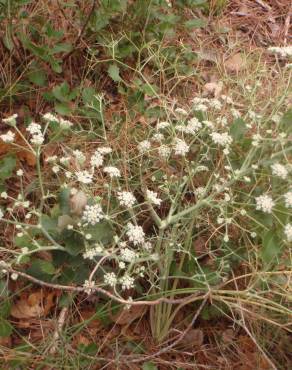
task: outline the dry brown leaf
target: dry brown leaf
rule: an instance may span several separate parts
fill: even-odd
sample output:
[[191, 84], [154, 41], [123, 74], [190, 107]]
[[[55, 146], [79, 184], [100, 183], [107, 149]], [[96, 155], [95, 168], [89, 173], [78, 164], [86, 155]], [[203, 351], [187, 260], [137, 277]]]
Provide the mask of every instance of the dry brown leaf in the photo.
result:
[[211, 95], [215, 97], [216, 98], [218, 98], [221, 94], [223, 88], [223, 84], [221, 80], [220, 82], [209, 82], [204, 85], [203, 92], [203, 96], [206, 96]]
[[70, 202], [71, 209], [72, 213], [76, 214], [77, 215], [81, 215], [83, 212], [85, 205], [86, 207], [87, 202], [87, 198], [86, 194], [82, 191], [79, 191], [71, 197]]
[[15, 303], [12, 307], [11, 312], [11, 316], [18, 319], [25, 319], [37, 317], [46, 316], [54, 304], [55, 293], [48, 293], [46, 296], [44, 291], [40, 291], [32, 293], [27, 297], [23, 296], [22, 298], [15, 302]]
[[194, 346], [198, 347], [202, 346], [204, 338], [204, 335], [202, 330], [198, 329], [192, 329], [188, 331], [184, 337], [181, 342], [184, 346], [194, 347]]
[[115, 315], [111, 317], [112, 321], [113, 321], [117, 324], [122, 325], [128, 325], [132, 323], [134, 321], [139, 318], [142, 318], [146, 311], [147, 307], [145, 306], [140, 305], [138, 306], [132, 306], [128, 309], [123, 309]]
[[233, 73], [237, 73], [240, 71], [245, 68], [245, 62], [240, 52], [232, 56], [225, 61], [225, 67], [227, 71]]
[[[11, 154], [11, 153], [15, 153], [18, 159], [25, 162], [26, 163], [30, 166], [35, 166], [36, 164], [36, 158], [34, 154], [28, 150], [15, 148], [16, 147], [10, 144], [6, 143], [4, 143], [1, 139], [0, 144], [0, 155], [4, 155], [8, 153]], [[27, 147], [27, 145], [21, 137], [21, 136], [17, 134], [15, 139], [15, 143], [21, 146], [26, 147]]]

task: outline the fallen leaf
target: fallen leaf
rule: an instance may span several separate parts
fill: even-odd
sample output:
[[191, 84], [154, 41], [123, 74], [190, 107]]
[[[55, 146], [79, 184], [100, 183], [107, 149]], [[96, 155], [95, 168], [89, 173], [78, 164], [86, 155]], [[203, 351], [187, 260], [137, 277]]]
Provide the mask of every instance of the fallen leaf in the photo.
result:
[[225, 67], [227, 71], [233, 73], [237, 73], [243, 69], [245, 68], [245, 62], [242, 57], [241, 53], [237, 53], [232, 56], [225, 61]]
[[32, 293], [27, 297], [24, 296], [17, 301], [15, 303], [12, 307], [11, 312], [11, 316], [18, 319], [32, 318], [37, 317], [46, 316], [54, 305], [54, 301], [55, 293], [51, 292], [46, 295], [44, 291], [40, 291]]
[[223, 84], [221, 80], [220, 82], [209, 82], [204, 85], [203, 90], [203, 96], [206, 96], [211, 95], [215, 97], [216, 98], [218, 98], [221, 94], [223, 88]]
[[86, 194], [82, 191], [79, 191], [71, 197], [70, 202], [71, 209], [72, 213], [76, 214], [77, 215], [81, 215], [83, 212], [85, 205], [86, 207], [87, 202], [87, 198]]
[[202, 330], [198, 329], [192, 329], [188, 331], [184, 337], [181, 342], [184, 346], [195, 347], [193, 346], [198, 347], [202, 346], [204, 338], [204, 335]]
[[115, 315], [111, 317], [112, 321], [120, 325], [128, 325], [132, 323], [134, 321], [139, 318], [142, 318], [146, 311], [146, 306], [139, 305], [137, 306], [131, 306], [129, 309], [125, 308], [123, 309]]

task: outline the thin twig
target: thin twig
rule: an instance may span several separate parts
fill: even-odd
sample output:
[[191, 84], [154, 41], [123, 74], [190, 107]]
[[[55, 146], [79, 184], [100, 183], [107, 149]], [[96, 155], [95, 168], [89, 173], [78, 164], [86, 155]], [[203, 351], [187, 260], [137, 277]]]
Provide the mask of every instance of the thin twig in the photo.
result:
[[96, 0], [93, 0], [91, 9], [90, 10], [81, 30], [78, 36], [72, 46], [72, 50], [65, 55], [62, 59], [63, 62], [67, 60], [74, 52], [75, 51], [77, 46], [85, 31], [92, 15], [95, 9], [96, 5]]
[[[204, 292], [198, 291], [189, 296], [179, 299], [171, 299], [164, 297], [159, 298], [155, 300], [151, 300], [147, 301], [148, 300], [132, 301], [126, 300], [117, 296], [102, 288], [96, 286], [91, 288], [92, 293], [100, 293], [117, 302], [123, 304], [134, 306], [144, 305], [148, 306], [152, 306], [157, 305], [163, 302], [170, 304], [180, 304], [191, 300], [191, 297], [197, 297]], [[14, 273], [32, 282], [41, 286], [53, 289], [83, 293], [87, 291], [89, 287], [75, 286], [70, 286], [50, 283], [42, 281], [32, 276], [20, 271], [14, 269], [6, 265], [2, 264], [2, 268], [6, 270], [10, 273]]]
[[51, 353], [49, 354], [54, 354], [56, 352], [61, 331], [65, 322], [65, 319], [68, 311], [68, 307], [63, 307], [60, 313], [55, 331], [53, 337], [53, 344], [49, 351]]
[[193, 318], [190, 323], [185, 330], [181, 333], [177, 339], [168, 346], [163, 348], [157, 352], [151, 355], [144, 356], [140, 356], [137, 358], [132, 359], [134, 360], [130, 360], [133, 356], [134, 355], [122, 356], [123, 360], [124, 358], [128, 358], [132, 363], [135, 363], [143, 361], [152, 359], [156, 357], [158, 357], [165, 353], [169, 352], [169, 351], [180, 343], [193, 326], [205, 305], [210, 295], [209, 291], [204, 297], [202, 302], [198, 309], [197, 310]]

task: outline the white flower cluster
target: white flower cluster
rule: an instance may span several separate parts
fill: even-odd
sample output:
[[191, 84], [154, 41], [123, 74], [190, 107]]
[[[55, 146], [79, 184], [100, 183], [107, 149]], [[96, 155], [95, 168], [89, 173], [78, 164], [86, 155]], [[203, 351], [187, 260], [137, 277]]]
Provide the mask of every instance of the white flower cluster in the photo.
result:
[[138, 145], [138, 151], [142, 154], [146, 152], [151, 149], [151, 144], [149, 140], [145, 140], [141, 141]]
[[104, 215], [101, 206], [98, 204], [94, 204], [96, 205], [86, 205], [83, 213], [82, 220], [87, 224], [94, 225], [100, 222], [104, 217]]
[[113, 166], [106, 166], [108, 167], [104, 167], [103, 171], [111, 177], [109, 178], [120, 177], [121, 175], [120, 170], [117, 168]]
[[164, 122], [158, 122], [156, 126], [157, 131], [158, 130], [162, 130], [166, 128], [170, 127], [170, 123], [166, 121], [162, 121]]
[[129, 241], [133, 243], [135, 246], [141, 244], [143, 244], [145, 240], [145, 234], [141, 226], [135, 225], [131, 224], [133, 223], [128, 223], [127, 226], [127, 230], [126, 234], [129, 239]]
[[167, 159], [169, 156], [171, 152], [171, 148], [170, 148], [166, 145], [162, 144], [164, 145], [162, 145], [158, 148], [158, 152], [159, 156], [163, 159]]
[[16, 124], [16, 120], [18, 116], [18, 114], [14, 114], [6, 118], [2, 119], [3, 122], [9, 125], [14, 125]]
[[85, 290], [85, 293], [89, 294], [88, 295], [92, 293], [95, 285], [95, 282], [93, 281], [85, 280], [85, 281], [83, 285], [84, 289], [85, 288], [84, 292]]
[[104, 276], [104, 282], [105, 284], [110, 286], [113, 287], [117, 284], [118, 280], [116, 274], [113, 272], [108, 272], [110, 273], [105, 273]]
[[134, 278], [127, 274], [124, 275], [124, 276], [119, 279], [119, 281], [122, 286], [122, 290], [124, 290], [134, 288]]
[[26, 129], [30, 134], [32, 136], [30, 140], [30, 142], [34, 145], [38, 146], [42, 145], [44, 141], [44, 137], [41, 131], [41, 125], [34, 122], [33, 122], [29, 124], [29, 125]]
[[285, 207], [288, 208], [292, 208], [292, 191], [290, 191], [285, 194], [284, 195]]
[[10, 130], [5, 133], [7, 134], [4, 134], [0, 135], [1, 140], [6, 143], [10, 143], [14, 142], [15, 138], [15, 134]]
[[185, 127], [184, 132], [188, 134], [194, 134], [202, 128], [202, 123], [195, 117], [191, 119], [190, 119]]
[[188, 152], [190, 148], [189, 146], [184, 140], [177, 138], [175, 141], [174, 147], [175, 155], [181, 156], [185, 156]]
[[269, 214], [272, 213], [272, 210], [275, 205], [274, 201], [273, 200], [270, 196], [264, 194], [255, 198], [256, 202], [256, 210], [260, 210], [264, 212]]
[[269, 51], [272, 53], [278, 54], [280, 57], [284, 58], [288, 57], [292, 57], [292, 45], [288, 45], [290, 46], [280, 47], [269, 47], [268, 50]]
[[288, 242], [292, 242], [292, 224], [289, 223], [285, 225], [284, 232]]
[[75, 158], [79, 164], [83, 164], [85, 162], [86, 158], [86, 157], [83, 152], [77, 149], [75, 150], [73, 150], [73, 154]]
[[232, 138], [227, 132], [221, 133], [216, 132], [212, 132], [211, 134], [210, 132], [210, 137], [211, 137], [214, 143], [220, 145], [224, 147], [228, 147], [232, 142]]
[[281, 178], [282, 179], [286, 179], [288, 175], [288, 171], [287, 168], [279, 163], [274, 163], [276, 164], [271, 165], [272, 173], [274, 175]]
[[158, 195], [157, 193], [147, 189], [146, 192], [146, 196], [149, 202], [150, 202], [157, 206], [161, 206], [160, 205], [162, 201], [159, 197], [158, 199]]
[[128, 248], [122, 248], [120, 252], [120, 256], [121, 260], [126, 261], [124, 262], [132, 263], [137, 259], [138, 255], [137, 253]]
[[97, 168], [101, 166], [102, 166], [104, 160], [103, 156], [100, 152], [99, 150], [96, 150], [92, 156], [91, 155], [90, 163], [93, 168]]
[[118, 192], [117, 195], [120, 205], [129, 208], [134, 207], [132, 206], [136, 203], [136, 199], [134, 195], [130, 192], [126, 191], [121, 191], [123, 192]]
[[98, 245], [98, 246], [95, 247], [90, 249], [83, 253], [83, 257], [84, 259], [88, 259], [92, 260], [95, 256], [100, 255], [103, 251], [102, 247]]
[[80, 183], [87, 184], [92, 183], [93, 179], [93, 174], [88, 172], [89, 171], [83, 170], [81, 171], [77, 171], [75, 174], [78, 182], [79, 181]]
[[73, 124], [71, 121], [60, 118], [53, 114], [48, 112], [49, 113], [46, 113], [42, 116], [45, 121], [50, 122], [56, 122], [59, 124], [62, 129], [66, 130], [73, 126]]

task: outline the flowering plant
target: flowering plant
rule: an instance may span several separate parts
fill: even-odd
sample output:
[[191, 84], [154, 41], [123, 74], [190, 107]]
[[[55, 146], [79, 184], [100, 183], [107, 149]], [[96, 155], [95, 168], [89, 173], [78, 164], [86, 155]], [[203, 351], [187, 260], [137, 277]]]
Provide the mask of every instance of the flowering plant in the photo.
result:
[[[17, 172], [20, 190], [17, 195], [2, 191], [1, 224], [13, 224], [17, 231], [9, 261], [3, 265], [3, 271], [25, 270], [29, 274], [46, 281], [54, 276], [54, 282], [62, 284], [80, 284], [88, 295], [94, 292], [96, 287], [100, 287], [129, 302], [141, 298], [165, 297], [222, 287], [230, 282], [234, 269], [249, 258], [249, 246], [259, 249], [260, 261], [268, 270], [285, 255], [292, 241], [292, 235], [291, 140], [287, 134], [286, 119], [289, 112], [281, 118], [274, 113], [267, 118], [253, 112], [239, 111], [231, 98], [223, 95], [220, 99], [195, 97], [189, 106], [174, 109], [166, 104], [165, 119], [148, 128], [142, 137], [139, 128], [132, 128], [126, 135], [133, 144], [121, 143], [115, 147], [110, 144], [119, 139], [118, 122], [109, 126], [102, 120], [102, 135], [87, 148], [62, 146], [56, 155], [48, 155], [46, 149], [58, 132], [67, 132], [67, 137], [78, 131], [71, 122], [48, 112], [42, 116], [43, 124], [31, 122], [26, 129], [27, 135], [18, 128], [16, 114], [4, 120], [11, 128], [0, 136], [1, 140], [12, 145], [17, 134], [23, 138], [24, 149], [36, 155], [38, 187], [32, 192], [25, 187], [25, 175], [20, 168]], [[167, 332], [167, 326], [152, 325], [158, 337]], [[42, 259], [42, 252], [50, 251], [50, 259]], [[199, 249], [195, 246], [198, 240], [203, 241]], [[284, 257], [281, 262], [288, 263]]]

